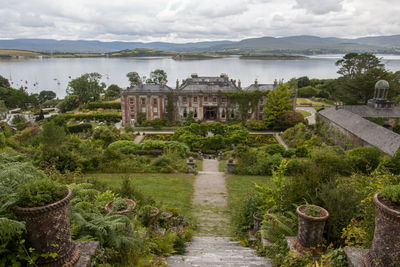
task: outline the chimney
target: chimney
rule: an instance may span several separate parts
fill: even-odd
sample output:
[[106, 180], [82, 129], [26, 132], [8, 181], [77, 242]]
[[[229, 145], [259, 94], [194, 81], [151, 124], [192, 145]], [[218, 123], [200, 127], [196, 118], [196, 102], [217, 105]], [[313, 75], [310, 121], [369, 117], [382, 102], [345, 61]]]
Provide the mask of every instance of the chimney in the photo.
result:
[[179, 89], [179, 80], [177, 78], [176, 83], [176, 89]]
[[257, 88], [258, 86], [258, 80], [256, 78], [254, 84]]

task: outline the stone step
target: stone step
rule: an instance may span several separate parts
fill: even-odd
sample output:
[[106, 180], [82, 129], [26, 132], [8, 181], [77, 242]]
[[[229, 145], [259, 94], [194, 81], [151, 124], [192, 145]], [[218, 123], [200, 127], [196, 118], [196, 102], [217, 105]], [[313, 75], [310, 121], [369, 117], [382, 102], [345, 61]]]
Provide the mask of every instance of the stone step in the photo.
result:
[[175, 255], [168, 258], [168, 264], [172, 267], [184, 267], [186, 266], [201, 267], [259, 267], [257, 266], [269, 267], [273, 266], [271, 260], [258, 256], [255, 253], [252, 249], [240, 246], [240, 242], [233, 241], [226, 237], [197, 237], [199, 236], [193, 238], [192, 242], [188, 245], [187, 250], [188, 252], [184, 255]]

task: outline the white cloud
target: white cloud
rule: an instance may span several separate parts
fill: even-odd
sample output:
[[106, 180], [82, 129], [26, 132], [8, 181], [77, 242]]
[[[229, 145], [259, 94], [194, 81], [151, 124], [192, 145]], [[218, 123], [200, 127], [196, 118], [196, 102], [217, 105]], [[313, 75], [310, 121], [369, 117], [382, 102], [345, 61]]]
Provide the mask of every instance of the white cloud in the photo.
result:
[[293, 7], [307, 10], [307, 12], [319, 15], [326, 14], [330, 12], [337, 12], [341, 11], [343, 7], [342, 4], [343, 0], [322, 0], [324, 1], [318, 0], [296, 0], [297, 4]]
[[[37, 38], [114, 40], [137, 41], [170, 41], [179, 42], [228, 39], [236, 40], [248, 37], [271, 36], [284, 36], [308, 34], [322, 36], [355, 37], [369, 35], [384, 35], [399, 34], [400, 22], [397, 18], [400, 10], [397, 0], [253, 0], [90, 0], [71, 0], [67, 1], [39, 0], [20, 1], [10, 0], [3, 0], [0, 9], [0, 38]], [[391, 8], [377, 8], [378, 3], [380, 7], [386, 6]]]

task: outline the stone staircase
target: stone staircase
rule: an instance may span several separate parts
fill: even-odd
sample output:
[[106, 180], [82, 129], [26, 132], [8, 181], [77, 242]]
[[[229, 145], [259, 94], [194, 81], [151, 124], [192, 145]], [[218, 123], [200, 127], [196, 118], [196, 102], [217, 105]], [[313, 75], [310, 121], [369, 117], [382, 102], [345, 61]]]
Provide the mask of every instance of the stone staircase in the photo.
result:
[[187, 249], [188, 252], [184, 255], [175, 255], [168, 258], [168, 266], [173, 267], [186, 267], [188, 266], [205, 267], [272, 267], [272, 263], [270, 259], [257, 256], [252, 249], [240, 246], [239, 242], [232, 241], [227, 237], [215, 237], [206, 236], [202, 237], [194, 237]]

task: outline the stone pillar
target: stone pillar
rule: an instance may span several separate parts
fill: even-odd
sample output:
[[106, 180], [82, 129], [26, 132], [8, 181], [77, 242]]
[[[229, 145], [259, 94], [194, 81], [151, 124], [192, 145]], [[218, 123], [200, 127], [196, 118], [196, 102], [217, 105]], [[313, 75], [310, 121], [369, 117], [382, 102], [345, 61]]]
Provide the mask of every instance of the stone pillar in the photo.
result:
[[229, 173], [233, 173], [233, 171], [235, 166], [234, 159], [232, 158], [230, 158], [227, 163], [227, 165], [226, 172]]

